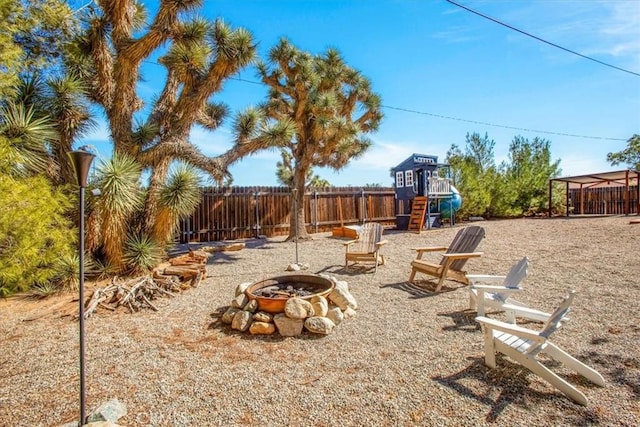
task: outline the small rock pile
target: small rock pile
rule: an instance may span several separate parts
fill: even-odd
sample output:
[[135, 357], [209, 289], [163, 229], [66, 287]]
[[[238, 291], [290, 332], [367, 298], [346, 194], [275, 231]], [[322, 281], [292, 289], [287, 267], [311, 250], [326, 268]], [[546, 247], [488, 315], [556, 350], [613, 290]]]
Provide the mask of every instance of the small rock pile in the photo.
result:
[[254, 335], [269, 335], [277, 332], [282, 336], [288, 337], [301, 335], [304, 329], [312, 333], [326, 335], [332, 333], [333, 329], [345, 319], [355, 316], [358, 305], [354, 297], [349, 291], [347, 281], [338, 281], [332, 277], [326, 277], [335, 283], [335, 287], [327, 297], [316, 295], [307, 300], [297, 297], [291, 297], [286, 301], [283, 313], [273, 314], [258, 310], [258, 301], [249, 299], [245, 292], [252, 283], [243, 283], [237, 286], [234, 297], [229, 308], [221, 317], [221, 322], [231, 325], [232, 329], [250, 333]]

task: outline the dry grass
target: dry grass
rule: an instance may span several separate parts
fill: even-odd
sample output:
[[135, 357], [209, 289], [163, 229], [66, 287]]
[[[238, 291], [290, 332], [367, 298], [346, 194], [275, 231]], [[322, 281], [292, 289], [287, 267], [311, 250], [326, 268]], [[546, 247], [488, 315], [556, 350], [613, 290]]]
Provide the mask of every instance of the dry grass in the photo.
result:
[[[496, 371], [483, 365], [483, 339], [468, 308], [467, 289], [454, 282], [445, 282], [444, 292], [432, 294], [426, 281], [419, 287], [406, 284], [414, 247], [449, 243], [457, 229], [446, 228], [417, 234], [387, 230], [386, 262], [375, 275], [370, 271], [344, 271], [342, 241], [325, 233], [299, 244], [299, 261], [310, 263], [312, 272], [323, 272], [347, 281], [361, 306], [357, 317], [340, 324], [332, 335], [321, 338], [306, 334], [299, 338], [255, 337], [234, 332], [216, 322], [216, 313], [229, 303], [236, 284], [280, 274], [295, 258], [295, 246], [280, 239], [249, 240], [243, 251], [214, 254], [208, 267], [210, 278], [177, 298], [158, 301], [160, 312], [126, 313], [101, 313], [87, 321], [87, 393], [89, 409], [110, 398], [120, 398], [130, 413], [120, 422], [127, 426], [222, 425], [352, 426], [495, 425], [636, 425], [640, 416], [640, 325], [638, 299], [640, 295], [639, 226], [629, 224], [629, 218], [611, 218], [535, 219], [484, 222], [487, 234], [480, 248], [486, 255], [468, 262], [468, 272], [498, 274], [527, 254], [533, 263], [521, 300], [541, 309], [552, 310], [569, 288], [578, 290], [571, 322], [555, 334], [555, 342], [602, 373], [608, 383], [605, 388], [596, 387], [556, 363], [549, 366], [578, 386], [590, 400], [588, 408], [577, 405], [522, 367], [500, 357]], [[0, 301], [0, 327], [3, 331], [0, 358], [0, 426], [56, 425], [78, 416], [78, 324], [69, 318], [68, 295], [41, 302], [10, 300]]]

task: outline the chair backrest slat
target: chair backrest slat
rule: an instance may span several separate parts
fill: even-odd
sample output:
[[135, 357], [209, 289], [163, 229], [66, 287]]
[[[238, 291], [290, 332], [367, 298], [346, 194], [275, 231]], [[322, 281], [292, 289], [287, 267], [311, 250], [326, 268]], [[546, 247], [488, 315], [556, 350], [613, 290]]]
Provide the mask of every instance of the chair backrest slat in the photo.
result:
[[505, 278], [502, 284], [503, 286], [511, 288], [518, 288], [528, 273], [529, 264], [529, 260], [526, 256], [512, 266]]
[[351, 251], [356, 252], [373, 253], [376, 249], [376, 243], [380, 242], [382, 238], [383, 227], [380, 223], [369, 222], [371, 223], [366, 223], [360, 227], [358, 234], [358, 242], [353, 245]]
[[[474, 252], [485, 235], [485, 229], [479, 226], [469, 226], [460, 230], [455, 236], [446, 253], [470, 253]], [[461, 271], [468, 259], [460, 259], [453, 262], [450, 267], [451, 269]], [[444, 257], [439, 264], [444, 264], [445, 260]]]
[[571, 309], [570, 306], [577, 291], [570, 291], [568, 295], [564, 297], [563, 301], [550, 316], [540, 333], [541, 336], [547, 338], [553, 334], [557, 330], [562, 326], [562, 322], [566, 320], [566, 316], [570, 313]]

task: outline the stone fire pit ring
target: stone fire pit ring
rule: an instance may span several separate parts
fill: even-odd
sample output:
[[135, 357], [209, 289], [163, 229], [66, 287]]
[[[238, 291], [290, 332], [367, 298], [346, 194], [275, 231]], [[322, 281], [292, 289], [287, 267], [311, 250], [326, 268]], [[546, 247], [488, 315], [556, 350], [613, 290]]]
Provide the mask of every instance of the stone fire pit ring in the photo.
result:
[[335, 286], [334, 282], [328, 278], [319, 275], [311, 274], [289, 274], [269, 278], [253, 283], [244, 291], [249, 300], [257, 300], [258, 306], [258, 310], [273, 314], [284, 312], [286, 302], [292, 297], [296, 296], [307, 301], [318, 295], [326, 297], [332, 292]]

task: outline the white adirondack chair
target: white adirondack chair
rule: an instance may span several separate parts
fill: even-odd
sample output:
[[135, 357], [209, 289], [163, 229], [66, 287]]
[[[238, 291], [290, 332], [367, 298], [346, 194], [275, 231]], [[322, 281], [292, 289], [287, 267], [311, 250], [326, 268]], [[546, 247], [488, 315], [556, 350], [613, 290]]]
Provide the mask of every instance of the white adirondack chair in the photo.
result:
[[[529, 259], [524, 257], [512, 266], [507, 275], [466, 275], [470, 285], [469, 290], [469, 301], [470, 309], [477, 309], [477, 316], [485, 316], [486, 308], [490, 307], [498, 311], [506, 311], [507, 319], [509, 323], [515, 323], [515, 316], [522, 317], [543, 322], [548, 319], [549, 314], [541, 311], [529, 308], [524, 304], [512, 298], [512, 294], [522, 291], [522, 282], [528, 273], [529, 263]], [[504, 310], [505, 303], [514, 308], [508, 310]]]
[[535, 358], [541, 353], [545, 353], [552, 358], [577, 372], [595, 384], [601, 386], [605, 385], [604, 378], [595, 370], [576, 359], [548, 340], [551, 335], [567, 320], [566, 316], [570, 310], [570, 305], [575, 295], [575, 291], [571, 291], [564, 299], [560, 305], [551, 315], [541, 331], [535, 331], [512, 324], [478, 316], [475, 320], [483, 325], [485, 345], [485, 363], [492, 368], [496, 367], [495, 352], [501, 352], [524, 366], [581, 405], [588, 405], [588, 400], [584, 394], [562, 378], [550, 370]]

